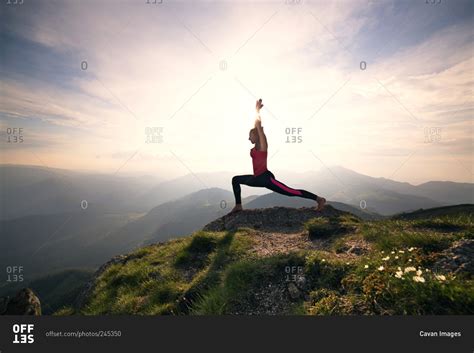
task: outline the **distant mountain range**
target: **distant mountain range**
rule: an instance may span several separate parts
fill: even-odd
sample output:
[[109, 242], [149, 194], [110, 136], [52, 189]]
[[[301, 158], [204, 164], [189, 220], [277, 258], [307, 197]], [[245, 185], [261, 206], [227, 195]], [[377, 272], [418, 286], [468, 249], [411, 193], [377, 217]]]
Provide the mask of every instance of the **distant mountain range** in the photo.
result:
[[[122, 253], [144, 245], [186, 235], [200, 229], [206, 224], [230, 211], [234, 204], [234, 198], [230, 188], [231, 173], [213, 173], [190, 175], [167, 181], [162, 178], [142, 177], [127, 178], [103, 175], [92, 175], [57, 169], [24, 166], [2, 165], [0, 169], [0, 196], [1, 203], [0, 242], [3, 249], [7, 249], [0, 259], [0, 266], [19, 264], [25, 267], [26, 274], [31, 278], [67, 268], [95, 268], [113, 255]], [[474, 183], [430, 182], [417, 186], [381, 178], [373, 178], [342, 168], [333, 168], [333, 174], [326, 172], [300, 174], [293, 184], [290, 175], [284, 181], [293, 187], [304, 188], [326, 197], [334, 208], [352, 213], [364, 219], [375, 219], [399, 213], [451, 204], [473, 204]], [[243, 208], [264, 208], [276, 206], [293, 207], [303, 207], [314, 206], [314, 202], [296, 197], [286, 197], [272, 192], [262, 195], [248, 195], [265, 190], [243, 186]], [[81, 208], [81, 200], [87, 200], [87, 207]], [[210, 185], [220, 185], [228, 188], [206, 187]]]
[[[171, 180], [165, 180], [165, 176], [122, 177], [102, 174], [88, 174], [59, 169], [32, 166], [0, 165], [0, 198], [2, 205], [0, 215], [0, 219], [5, 220], [31, 215], [46, 214], [54, 214], [67, 211], [74, 212], [80, 210], [82, 200], [86, 200], [88, 204], [93, 204], [109, 212], [122, 213], [140, 213], [147, 212], [159, 205], [169, 201], [175, 200], [202, 189], [219, 188], [231, 191], [231, 182], [232, 174], [228, 172], [190, 174]], [[419, 209], [474, 202], [474, 184], [443, 181], [431, 181], [417, 186], [384, 178], [376, 178], [357, 173], [342, 167], [334, 167], [329, 170], [286, 175], [282, 181], [295, 188], [303, 188], [325, 197], [331, 201], [340, 202], [365, 210], [383, 215], [389, 215]], [[267, 190], [243, 186], [243, 195], [262, 194]]]

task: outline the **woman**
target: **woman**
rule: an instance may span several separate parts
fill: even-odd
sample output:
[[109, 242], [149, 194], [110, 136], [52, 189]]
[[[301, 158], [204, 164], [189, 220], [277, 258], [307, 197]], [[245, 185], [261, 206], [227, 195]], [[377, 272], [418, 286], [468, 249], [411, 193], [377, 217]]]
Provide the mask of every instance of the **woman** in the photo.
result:
[[262, 99], [259, 99], [256, 104], [257, 117], [255, 123], [255, 127], [249, 131], [249, 140], [256, 146], [249, 151], [252, 158], [253, 168], [254, 174], [234, 176], [232, 179], [232, 183], [236, 204], [230, 213], [242, 211], [241, 198], [241, 184], [254, 187], [264, 187], [278, 193], [289, 196], [296, 196], [314, 200], [318, 203], [317, 211], [321, 211], [326, 203], [326, 199], [305, 190], [291, 188], [275, 179], [273, 173], [267, 169], [267, 150], [268, 146], [266, 137], [261, 124], [261, 119], [259, 114], [260, 110], [263, 106]]

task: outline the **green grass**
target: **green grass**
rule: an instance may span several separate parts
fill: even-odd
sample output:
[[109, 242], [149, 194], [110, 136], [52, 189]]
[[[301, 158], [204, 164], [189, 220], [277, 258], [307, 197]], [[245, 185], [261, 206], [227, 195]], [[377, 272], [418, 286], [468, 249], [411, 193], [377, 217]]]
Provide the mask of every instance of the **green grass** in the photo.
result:
[[[302, 250], [285, 254], [259, 256], [250, 251], [255, 244], [255, 236], [249, 228], [231, 232], [196, 232], [190, 237], [153, 245], [137, 250], [132, 259], [123, 264], [112, 265], [99, 277], [89, 302], [78, 311], [66, 306], [57, 311], [56, 315], [82, 314], [87, 315], [114, 314], [157, 315], [287, 314], [308, 315], [385, 315], [474, 314], [474, 286], [472, 274], [440, 273], [434, 264], [442, 252], [459, 239], [473, 239], [473, 216], [467, 213], [427, 216], [424, 210], [422, 218], [405, 217], [373, 221], [364, 221], [349, 215], [331, 219], [315, 218], [306, 224], [307, 235], [328, 240], [329, 245], [322, 250]], [[368, 252], [360, 256], [351, 256], [336, 253], [349, 241], [366, 241], [370, 245]], [[299, 276], [289, 276], [296, 270]]]
[[345, 215], [341, 216], [328, 218], [324, 217], [317, 217], [312, 219], [305, 223], [305, 228], [308, 232], [310, 238], [326, 238], [330, 236], [338, 235], [347, 233], [353, 230], [360, 221], [357, 217], [350, 215]]

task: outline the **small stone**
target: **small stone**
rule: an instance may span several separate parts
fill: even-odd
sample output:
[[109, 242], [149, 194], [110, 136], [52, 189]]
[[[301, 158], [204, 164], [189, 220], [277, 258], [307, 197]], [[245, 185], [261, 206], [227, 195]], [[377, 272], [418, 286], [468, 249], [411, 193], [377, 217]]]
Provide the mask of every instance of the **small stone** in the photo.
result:
[[288, 285], [288, 289], [291, 299], [295, 300], [299, 298], [301, 293], [294, 283], [289, 283]]

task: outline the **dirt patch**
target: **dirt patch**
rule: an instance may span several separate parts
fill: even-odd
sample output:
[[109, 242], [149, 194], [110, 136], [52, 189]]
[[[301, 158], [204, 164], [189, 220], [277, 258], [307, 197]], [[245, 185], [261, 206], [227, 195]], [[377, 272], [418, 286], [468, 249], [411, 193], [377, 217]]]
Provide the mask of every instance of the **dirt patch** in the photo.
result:
[[309, 240], [308, 233], [304, 231], [292, 233], [264, 232], [256, 231], [247, 235], [251, 236], [254, 241], [254, 246], [250, 249], [250, 253], [260, 257], [271, 256], [279, 254], [285, 254], [301, 250], [315, 249], [313, 243]]
[[281, 254], [286, 254], [302, 250], [318, 250], [327, 251], [335, 253], [336, 257], [349, 259], [358, 257], [371, 251], [371, 245], [363, 239], [347, 239], [342, 246], [334, 252], [333, 246], [334, 240], [330, 238], [326, 239], [310, 239], [307, 231], [303, 231], [292, 233], [266, 232], [253, 231], [246, 234], [252, 238], [253, 245], [249, 252], [254, 255], [261, 257], [270, 256]]

